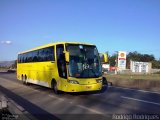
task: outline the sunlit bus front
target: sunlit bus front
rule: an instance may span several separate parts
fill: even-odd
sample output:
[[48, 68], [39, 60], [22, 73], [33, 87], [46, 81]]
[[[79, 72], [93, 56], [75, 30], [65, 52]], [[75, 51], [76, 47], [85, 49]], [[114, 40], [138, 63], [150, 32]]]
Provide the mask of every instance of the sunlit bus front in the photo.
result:
[[102, 86], [102, 67], [100, 61], [98, 52], [96, 46], [92, 45], [74, 44], [66, 44], [66, 49], [69, 53], [69, 61], [67, 65], [68, 75], [68, 80], [67, 91], [70, 92], [88, 91], [101, 90]]

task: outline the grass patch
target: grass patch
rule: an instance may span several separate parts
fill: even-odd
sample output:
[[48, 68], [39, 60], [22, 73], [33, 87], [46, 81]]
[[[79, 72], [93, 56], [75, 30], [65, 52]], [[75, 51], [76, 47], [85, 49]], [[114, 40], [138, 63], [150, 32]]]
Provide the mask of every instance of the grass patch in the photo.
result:
[[5, 71], [9, 69], [6, 68], [1, 68], [0, 66], [0, 71]]
[[147, 74], [140, 75], [128, 74], [124, 74], [110, 75], [109, 74], [107, 75], [106, 76], [108, 80], [111, 79], [118, 79], [131, 80], [160, 80], [160, 74], [156, 74], [146, 75]]
[[155, 73], [153, 74], [159, 74], [160, 76], [160, 71]]

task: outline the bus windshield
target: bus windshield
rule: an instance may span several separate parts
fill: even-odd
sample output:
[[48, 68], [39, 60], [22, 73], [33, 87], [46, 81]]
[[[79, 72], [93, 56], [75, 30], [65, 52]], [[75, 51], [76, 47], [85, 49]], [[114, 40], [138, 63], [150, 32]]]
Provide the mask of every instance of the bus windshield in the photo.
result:
[[67, 50], [70, 54], [70, 58], [69, 67], [68, 66], [69, 70], [69, 75], [70, 77], [83, 78], [96, 78], [101, 76], [102, 74], [102, 66], [101, 66], [98, 52], [96, 46], [90, 45], [74, 44], [67, 44], [66, 46]]

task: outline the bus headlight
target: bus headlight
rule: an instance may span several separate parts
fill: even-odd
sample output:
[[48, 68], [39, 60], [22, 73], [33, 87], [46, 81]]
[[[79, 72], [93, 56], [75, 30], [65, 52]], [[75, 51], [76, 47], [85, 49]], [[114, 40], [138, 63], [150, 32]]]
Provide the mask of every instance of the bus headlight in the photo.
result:
[[79, 82], [75, 80], [69, 80], [69, 83], [75, 84], [79, 84]]
[[96, 83], [102, 83], [102, 79], [95, 80], [98, 82]]

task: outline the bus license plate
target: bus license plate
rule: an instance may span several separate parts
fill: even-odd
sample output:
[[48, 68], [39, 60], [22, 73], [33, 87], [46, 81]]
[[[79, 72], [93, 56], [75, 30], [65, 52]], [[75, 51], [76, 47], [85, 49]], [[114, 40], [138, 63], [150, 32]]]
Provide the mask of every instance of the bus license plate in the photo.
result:
[[86, 86], [86, 88], [90, 89], [92, 87], [90, 86]]

